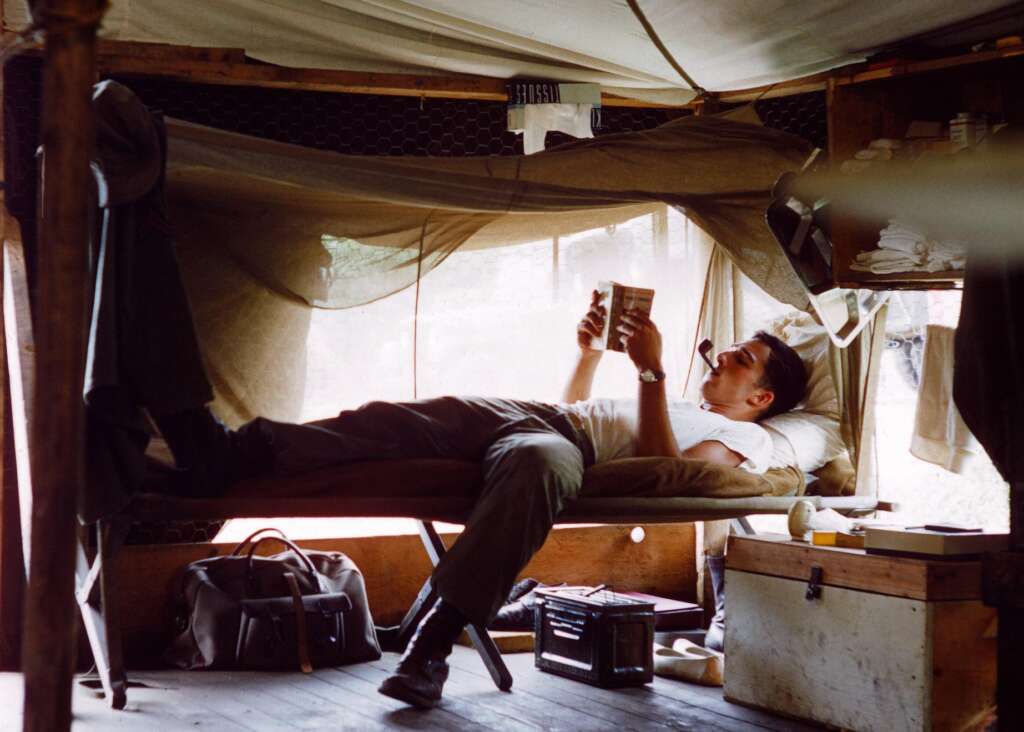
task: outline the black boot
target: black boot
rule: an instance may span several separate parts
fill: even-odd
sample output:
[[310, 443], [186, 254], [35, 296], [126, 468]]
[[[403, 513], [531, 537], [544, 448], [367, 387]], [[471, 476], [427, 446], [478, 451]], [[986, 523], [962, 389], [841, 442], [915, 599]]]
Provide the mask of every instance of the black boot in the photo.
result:
[[722, 652], [724, 645], [725, 613], [725, 556], [707, 556], [707, 565], [711, 578], [715, 603], [715, 614], [711, 620], [705, 637], [704, 646], [709, 649]]
[[418, 626], [394, 673], [383, 681], [379, 689], [380, 693], [420, 708], [430, 708], [436, 706], [441, 698], [443, 686], [448, 677], [449, 669], [446, 659], [451, 652], [453, 644], [468, 621], [456, 607], [440, 599]]

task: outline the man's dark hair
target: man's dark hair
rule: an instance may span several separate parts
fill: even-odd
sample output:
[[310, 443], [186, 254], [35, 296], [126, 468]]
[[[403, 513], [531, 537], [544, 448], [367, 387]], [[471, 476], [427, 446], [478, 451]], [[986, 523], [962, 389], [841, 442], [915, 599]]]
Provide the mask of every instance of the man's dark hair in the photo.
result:
[[767, 409], [757, 417], [759, 421], [789, 411], [803, 399], [807, 388], [808, 375], [804, 362], [793, 349], [780, 339], [764, 331], [757, 331], [752, 338], [765, 344], [770, 349], [770, 355], [764, 366], [764, 374], [758, 386], [773, 391], [774, 399]]

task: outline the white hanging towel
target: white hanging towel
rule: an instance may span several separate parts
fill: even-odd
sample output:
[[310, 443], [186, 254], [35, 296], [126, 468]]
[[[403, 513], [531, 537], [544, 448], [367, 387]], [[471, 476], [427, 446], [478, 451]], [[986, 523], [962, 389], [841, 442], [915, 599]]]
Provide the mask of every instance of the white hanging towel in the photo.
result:
[[562, 84], [550, 82], [510, 82], [508, 86], [510, 100], [507, 117], [507, 127], [510, 131], [523, 133], [524, 154], [532, 154], [543, 150], [545, 146], [545, 136], [548, 131], [557, 131], [579, 138], [592, 138], [595, 113], [599, 114], [601, 99], [600, 85], [594, 84]]
[[566, 104], [544, 104], [526, 105], [524, 112], [524, 154], [531, 154], [544, 150], [546, 133], [550, 131], [562, 132], [577, 138], [593, 138], [591, 116], [593, 104]]
[[964, 423], [953, 401], [954, 329], [945, 326], [928, 325], [916, 414], [910, 452], [919, 459], [939, 465], [954, 473], [965, 474], [987, 461], [987, 456], [983, 448]]

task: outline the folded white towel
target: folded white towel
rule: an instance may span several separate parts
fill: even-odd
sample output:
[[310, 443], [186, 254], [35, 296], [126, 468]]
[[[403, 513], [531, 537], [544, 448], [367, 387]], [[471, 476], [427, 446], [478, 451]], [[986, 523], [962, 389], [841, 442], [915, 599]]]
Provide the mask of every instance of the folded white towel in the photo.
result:
[[956, 240], [929, 240], [924, 233], [907, 224], [897, 220], [890, 220], [888, 225], [879, 232], [878, 249], [858, 254], [850, 268], [857, 271], [867, 271], [876, 274], [886, 274], [911, 271], [932, 272], [964, 269], [966, 254], [966, 243]]
[[918, 228], [905, 222], [895, 219], [890, 219], [888, 225], [882, 232], [890, 232], [896, 234], [902, 234], [923, 239], [926, 235]]
[[962, 257], [966, 256], [967, 247], [965, 242], [954, 240], [928, 240], [928, 248], [930, 252], [936, 255], [943, 255], [951, 257]]
[[876, 274], [890, 274], [903, 272], [922, 271], [922, 265], [913, 262], [908, 260], [897, 262], [884, 262], [867, 264], [855, 263], [850, 265], [850, 270], [869, 272]]
[[878, 248], [896, 250], [912, 254], [923, 254], [927, 248], [927, 241], [925, 235], [919, 231], [897, 220], [890, 220], [889, 225], [880, 231]]
[[912, 266], [923, 264], [926, 260], [926, 253], [914, 254], [903, 251], [890, 249], [876, 249], [857, 254], [855, 258], [857, 262], [862, 264], [883, 263], [906, 263]]
[[879, 248], [899, 251], [911, 254], [919, 254], [924, 253], [927, 249], [927, 243], [922, 239], [903, 236], [894, 236], [884, 235], [879, 239], [878, 246]]

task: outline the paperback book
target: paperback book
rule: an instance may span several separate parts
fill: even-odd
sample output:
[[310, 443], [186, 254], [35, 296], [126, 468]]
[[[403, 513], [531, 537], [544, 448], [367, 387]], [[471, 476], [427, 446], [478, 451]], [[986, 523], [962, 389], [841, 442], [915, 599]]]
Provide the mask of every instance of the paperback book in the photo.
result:
[[649, 315], [653, 304], [654, 290], [624, 285], [613, 281], [603, 281], [598, 283], [599, 301], [606, 307], [607, 312], [601, 336], [591, 344], [595, 349], [624, 352], [618, 327], [622, 322], [622, 317], [625, 311], [635, 309]]

